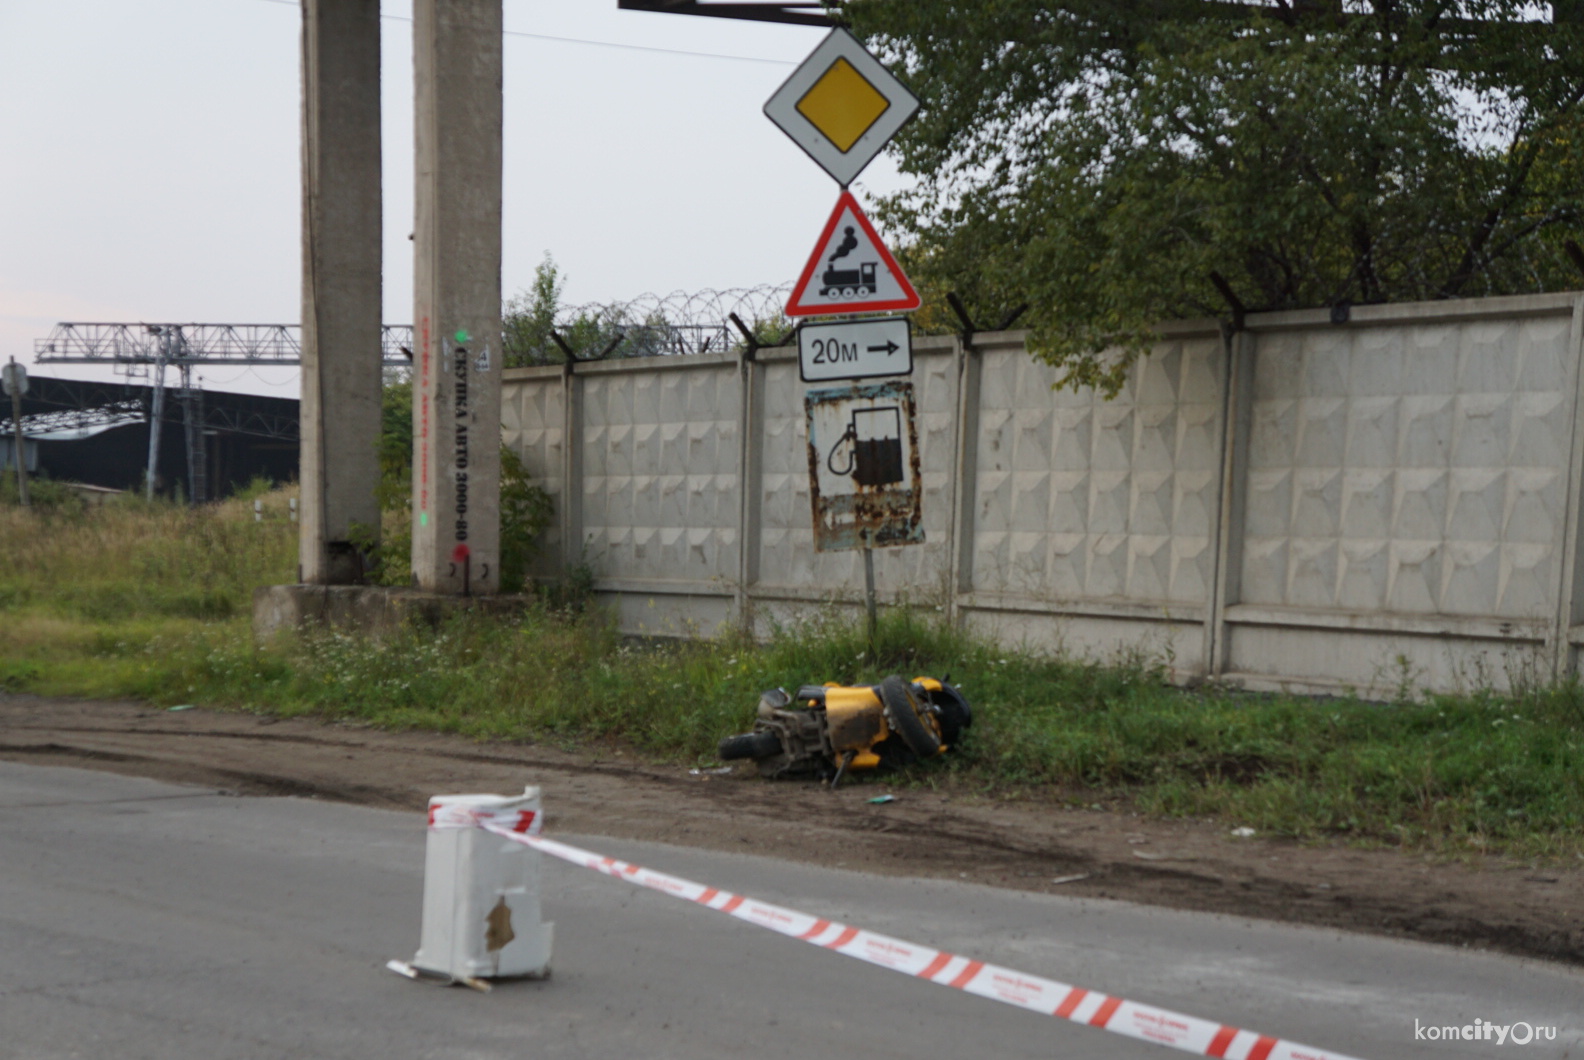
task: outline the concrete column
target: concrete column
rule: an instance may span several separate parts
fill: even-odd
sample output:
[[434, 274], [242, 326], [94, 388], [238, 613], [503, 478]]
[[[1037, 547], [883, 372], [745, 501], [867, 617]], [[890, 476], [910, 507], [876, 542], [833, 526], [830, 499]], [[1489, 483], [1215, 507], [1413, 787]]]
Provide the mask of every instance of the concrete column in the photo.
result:
[[558, 513], [561, 523], [563, 574], [584, 563], [582, 506], [583, 492], [583, 406], [584, 378], [576, 373], [575, 363], [569, 361], [563, 365], [562, 382], [563, 441], [562, 472], [563, 489]]
[[499, 469], [501, 392], [502, 0], [414, 0], [416, 166], [414, 444], [412, 566], [416, 584], [425, 590], [454, 593], [494, 593], [499, 585]]
[[300, 581], [316, 584], [346, 584], [360, 579], [362, 565], [350, 539], [355, 524], [378, 532], [379, 512], [374, 490], [379, 478], [378, 443], [381, 420], [381, 241], [380, 32], [378, 0], [303, 0], [302, 60], [303, 286], [302, 331]]
[[739, 368], [740, 401], [738, 463], [739, 510], [738, 526], [739, 564], [736, 592], [736, 622], [741, 629], [751, 634], [755, 623], [753, 589], [759, 579], [762, 526], [763, 475], [764, 371], [756, 360], [757, 350], [745, 347], [740, 355]]
[[959, 334], [954, 349], [958, 383], [957, 421], [955, 425], [956, 458], [951, 496], [952, 510], [950, 522], [948, 596], [944, 604], [949, 622], [955, 629], [961, 626], [961, 604], [964, 597], [973, 593], [973, 563], [977, 499], [977, 452], [981, 414], [982, 354]]
[[1574, 302], [1570, 328], [1569, 353], [1574, 380], [1571, 447], [1567, 485], [1567, 508], [1562, 540], [1558, 552], [1562, 558], [1556, 616], [1550, 638], [1552, 676], [1560, 682], [1576, 672], [1575, 650], [1571, 640], [1572, 629], [1584, 619], [1584, 552], [1584, 297]]
[[1241, 578], [1249, 451], [1251, 442], [1254, 373], [1258, 342], [1251, 332], [1224, 330], [1225, 366], [1221, 436], [1222, 464], [1214, 532], [1217, 552], [1215, 571], [1206, 611], [1204, 668], [1207, 676], [1218, 676], [1228, 671], [1230, 629], [1226, 619], [1227, 609], [1241, 601]]

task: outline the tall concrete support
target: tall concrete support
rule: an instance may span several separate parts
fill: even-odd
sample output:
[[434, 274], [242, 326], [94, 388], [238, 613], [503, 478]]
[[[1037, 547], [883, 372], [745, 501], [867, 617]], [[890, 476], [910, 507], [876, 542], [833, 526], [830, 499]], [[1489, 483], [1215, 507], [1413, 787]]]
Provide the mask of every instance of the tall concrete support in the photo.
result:
[[412, 565], [416, 584], [424, 590], [455, 593], [494, 593], [499, 585], [499, 499], [501, 390], [502, 0], [414, 0], [416, 172], [415, 277], [415, 359]]
[[380, 514], [374, 490], [379, 478], [378, 443], [381, 420], [381, 233], [380, 44], [379, 0], [303, 0], [302, 62], [303, 282], [302, 336], [300, 581], [315, 584], [346, 584], [360, 579], [363, 565], [351, 540], [358, 525], [377, 534]]

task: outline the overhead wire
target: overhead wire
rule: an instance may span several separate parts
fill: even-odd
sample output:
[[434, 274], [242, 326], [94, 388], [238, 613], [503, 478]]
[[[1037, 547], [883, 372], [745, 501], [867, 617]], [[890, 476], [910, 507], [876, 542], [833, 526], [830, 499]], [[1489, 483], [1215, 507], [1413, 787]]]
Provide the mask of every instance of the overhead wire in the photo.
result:
[[[661, 47], [527, 32], [518, 30], [504, 29], [502, 35], [558, 43], [564, 43], [679, 56], [791, 66], [797, 65], [797, 61], [754, 56], [748, 56]], [[293, 386], [297, 380], [274, 382], [266, 379], [251, 366], [246, 369], [246, 374], [252, 375], [260, 384], [275, 387]], [[411, 17], [382, 13], [380, 19], [412, 23]], [[301, 0], [260, 0], [284, 6], [301, 7]]]
[[[503, 35], [560, 43], [566, 43], [626, 50], [693, 57], [790, 66], [796, 66], [798, 61], [670, 48], [535, 33], [506, 29]], [[296, 7], [300, 5], [300, 0], [261, 0], [266, 2]], [[379, 17], [386, 20], [412, 22], [410, 17], [383, 14]]]
[[292, 379], [279, 382], [273, 382], [265, 378], [256, 371], [255, 367], [251, 366], [247, 369], [247, 374], [251, 375], [263, 385], [278, 387], [298, 385], [300, 380]]
[[[210, 379], [209, 382], [215, 386], [224, 386], [232, 384], [241, 379], [248, 374], [249, 369], [245, 367], [235, 375], [228, 379]], [[202, 375], [199, 380], [202, 381]]]

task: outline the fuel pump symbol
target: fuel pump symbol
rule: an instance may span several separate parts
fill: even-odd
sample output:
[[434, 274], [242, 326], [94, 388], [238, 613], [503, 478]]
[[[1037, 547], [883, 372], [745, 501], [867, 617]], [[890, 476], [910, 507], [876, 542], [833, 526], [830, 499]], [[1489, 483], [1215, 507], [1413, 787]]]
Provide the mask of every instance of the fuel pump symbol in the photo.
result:
[[[854, 409], [846, 430], [827, 455], [827, 466], [831, 473], [840, 476], [851, 475], [859, 487], [876, 487], [904, 481], [901, 433], [901, 409], [897, 405]], [[838, 455], [845, 455], [845, 467], [837, 467]]]

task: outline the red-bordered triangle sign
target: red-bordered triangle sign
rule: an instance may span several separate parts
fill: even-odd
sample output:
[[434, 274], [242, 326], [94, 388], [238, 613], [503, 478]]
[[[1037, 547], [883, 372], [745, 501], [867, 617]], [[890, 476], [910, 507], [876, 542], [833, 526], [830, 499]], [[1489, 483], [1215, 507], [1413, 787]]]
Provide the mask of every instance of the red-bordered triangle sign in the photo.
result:
[[921, 299], [850, 192], [843, 190], [789, 299], [785, 313], [791, 317], [918, 309]]

